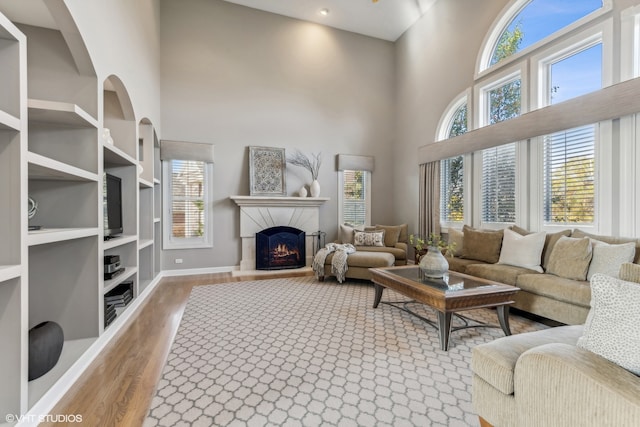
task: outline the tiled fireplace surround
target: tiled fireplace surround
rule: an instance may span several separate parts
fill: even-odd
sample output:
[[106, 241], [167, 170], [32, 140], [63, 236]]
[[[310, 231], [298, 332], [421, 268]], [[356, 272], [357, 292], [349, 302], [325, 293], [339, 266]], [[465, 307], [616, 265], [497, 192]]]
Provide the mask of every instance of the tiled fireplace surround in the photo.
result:
[[257, 232], [275, 226], [291, 226], [306, 232], [306, 266], [310, 266], [313, 258], [314, 237], [310, 234], [319, 231], [319, 215], [320, 207], [330, 198], [321, 198], [246, 196], [232, 196], [230, 197], [240, 208], [240, 235], [242, 242], [242, 256], [240, 264], [240, 271], [250, 271], [256, 269], [255, 252], [256, 247], [255, 236]]

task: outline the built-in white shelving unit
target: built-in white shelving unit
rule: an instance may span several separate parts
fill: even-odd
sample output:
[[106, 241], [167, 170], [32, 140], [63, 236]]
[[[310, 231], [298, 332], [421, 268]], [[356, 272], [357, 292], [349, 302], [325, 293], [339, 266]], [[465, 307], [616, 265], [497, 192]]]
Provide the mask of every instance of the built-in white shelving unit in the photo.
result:
[[[60, 397], [60, 391], [71, 385], [97, 349], [91, 349], [105, 332], [105, 295], [129, 280], [133, 283], [133, 299], [138, 297], [159, 277], [160, 185], [158, 141], [150, 121], [136, 120], [127, 90], [118, 76], [109, 76], [101, 86], [84, 43], [64, 2], [45, 2], [60, 29], [44, 28], [13, 23], [0, 12], [0, 200], [0, 344], [0, 421], [8, 414], [24, 414], [31, 410], [47, 410]], [[54, 321], [62, 327], [65, 340], [61, 356], [56, 366], [40, 378], [28, 382], [29, 329], [44, 321]], [[104, 182], [106, 172], [122, 179], [123, 234], [104, 241]], [[104, 255], [120, 255], [124, 271], [108, 281], [104, 276]], [[120, 315], [138, 304], [118, 309], [118, 317], [108, 328], [123, 326]], [[29, 197], [37, 203], [36, 215], [29, 219], [27, 213]], [[110, 128], [113, 144], [102, 140], [103, 128]]]

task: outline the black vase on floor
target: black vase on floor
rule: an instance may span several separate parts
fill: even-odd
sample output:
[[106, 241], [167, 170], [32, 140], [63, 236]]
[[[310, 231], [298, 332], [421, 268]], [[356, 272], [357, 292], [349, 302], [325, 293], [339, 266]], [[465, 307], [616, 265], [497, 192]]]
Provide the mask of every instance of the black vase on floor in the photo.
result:
[[52, 369], [58, 361], [61, 354], [64, 341], [64, 336], [62, 328], [56, 322], [48, 321], [39, 324], [29, 330], [29, 362], [28, 377], [29, 381], [40, 377]]

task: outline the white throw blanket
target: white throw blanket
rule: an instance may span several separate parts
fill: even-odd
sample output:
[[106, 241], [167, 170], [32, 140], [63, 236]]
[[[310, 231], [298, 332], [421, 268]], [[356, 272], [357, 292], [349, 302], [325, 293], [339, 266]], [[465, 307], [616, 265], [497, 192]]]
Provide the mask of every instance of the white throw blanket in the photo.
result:
[[312, 268], [315, 273], [316, 279], [324, 275], [324, 267], [326, 258], [330, 253], [335, 252], [335, 253], [332, 259], [332, 272], [336, 277], [339, 283], [343, 283], [348, 268], [347, 261], [348, 255], [355, 252], [356, 250], [355, 246], [351, 244], [344, 244], [330, 243], [318, 251], [315, 256], [312, 264]]

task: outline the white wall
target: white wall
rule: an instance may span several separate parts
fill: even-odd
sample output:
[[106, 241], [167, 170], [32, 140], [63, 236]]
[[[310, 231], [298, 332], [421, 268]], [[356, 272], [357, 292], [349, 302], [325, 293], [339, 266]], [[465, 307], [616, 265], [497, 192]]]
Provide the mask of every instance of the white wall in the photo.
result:
[[[323, 161], [319, 178], [323, 196], [332, 198], [321, 210], [321, 229], [328, 232], [328, 238], [334, 238], [337, 230], [337, 173], [335, 169], [335, 155], [339, 153], [375, 155], [376, 169], [373, 175], [373, 223], [390, 223], [401, 218], [389, 201], [394, 184], [393, 161], [396, 151], [394, 138], [395, 102], [394, 44], [387, 42], [247, 8], [219, 0], [162, 0], [161, 8], [162, 139], [215, 143], [214, 186], [214, 249], [164, 251], [163, 268], [206, 268], [238, 265], [240, 259], [239, 208], [229, 199], [230, 195], [249, 195], [248, 145], [283, 147], [290, 153], [297, 148], [308, 154], [321, 151]], [[291, 165], [287, 169], [287, 193], [294, 196], [302, 184], [311, 182], [308, 172]], [[184, 263], [176, 266], [174, 258], [182, 258]]]

